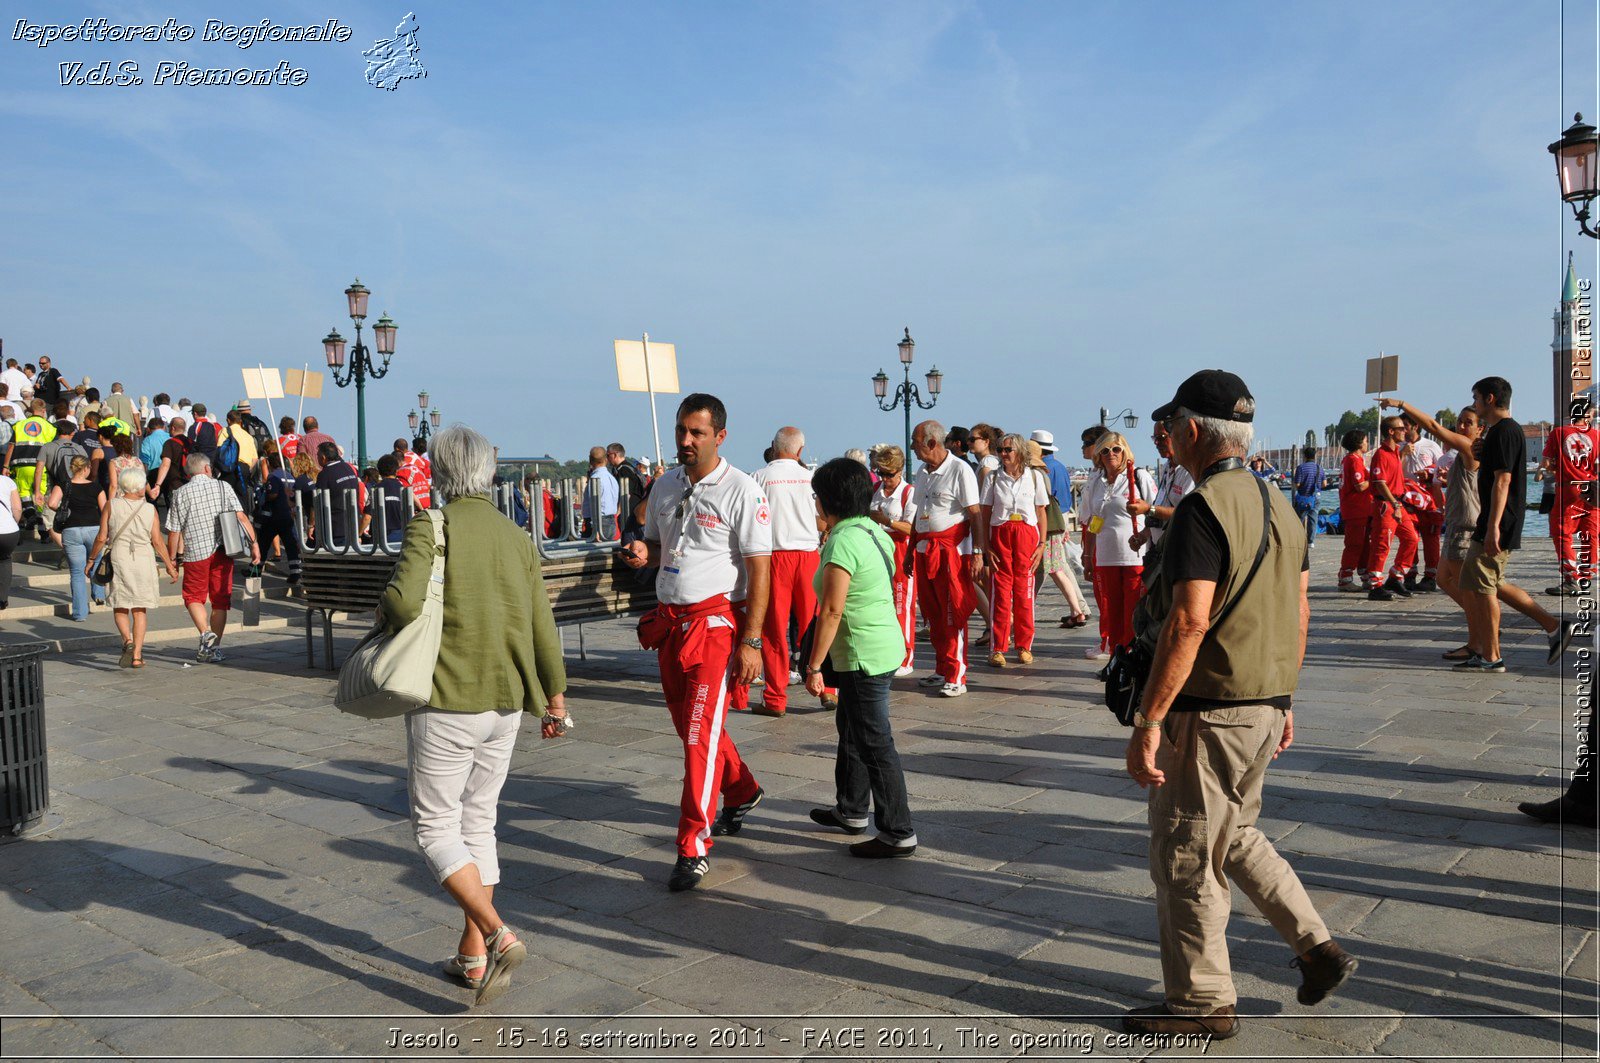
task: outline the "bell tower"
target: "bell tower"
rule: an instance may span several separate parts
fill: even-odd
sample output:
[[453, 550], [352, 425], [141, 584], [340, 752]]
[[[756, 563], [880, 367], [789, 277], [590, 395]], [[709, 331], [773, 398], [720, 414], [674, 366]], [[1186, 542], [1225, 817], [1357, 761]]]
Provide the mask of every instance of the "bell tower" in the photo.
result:
[[1588, 281], [1579, 283], [1570, 252], [1559, 305], [1553, 315], [1554, 331], [1552, 346], [1554, 414], [1551, 421], [1557, 425], [1567, 423], [1571, 396], [1589, 388], [1594, 381], [1593, 366], [1593, 336], [1591, 326], [1591, 306]]

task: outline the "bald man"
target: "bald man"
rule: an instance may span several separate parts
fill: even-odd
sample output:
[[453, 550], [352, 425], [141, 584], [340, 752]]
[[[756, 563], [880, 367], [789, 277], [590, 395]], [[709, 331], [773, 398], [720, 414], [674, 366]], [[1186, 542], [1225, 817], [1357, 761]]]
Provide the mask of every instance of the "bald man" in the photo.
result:
[[918, 681], [925, 687], [938, 687], [945, 697], [958, 697], [967, 693], [968, 621], [976, 605], [973, 580], [981, 577], [987, 530], [981, 519], [976, 475], [972, 467], [945, 447], [945, 427], [932, 420], [919, 423], [912, 436], [913, 450], [922, 463], [912, 486], [916, 509], [913, 533], [918, 597], [937, 657], [937, 672]]

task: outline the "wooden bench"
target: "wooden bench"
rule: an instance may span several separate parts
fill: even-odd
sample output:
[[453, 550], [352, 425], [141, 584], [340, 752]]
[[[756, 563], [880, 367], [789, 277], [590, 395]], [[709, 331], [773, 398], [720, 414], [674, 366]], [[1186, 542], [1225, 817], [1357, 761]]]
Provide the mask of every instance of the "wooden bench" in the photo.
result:
[[[578, 626], [580, 658], [584, 655], [582, 625], [586, 622], [645, 612], [656, 604], [653, 584], [640, 584], [634, 571], [626, 567], [609, 547], [555, 550], [553, 558], [543, 561], [543, 575], [557, 625]], [[380, 553], [335, 555], [324, 552], [307, 552], [302, 559], [302, 584], [307, 615], [305, 632], [308, 667], [316, 667], [313, 620], [320, 615], [328, 670], [335, 669], [331, 615], [339, 611], [353, 616], [373, 613], [391, 577], [397, 558]]]

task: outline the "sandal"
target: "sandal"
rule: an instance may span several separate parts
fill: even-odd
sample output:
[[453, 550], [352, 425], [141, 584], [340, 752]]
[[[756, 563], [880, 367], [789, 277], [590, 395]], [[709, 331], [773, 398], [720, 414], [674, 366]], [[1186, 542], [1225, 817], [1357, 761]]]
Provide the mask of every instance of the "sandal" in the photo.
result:
[[132, 667], [132, 664], [135, 658], [134, 649], [134, 645], [132, 641], [128, 641], [124, 643], [119, 661], [119, 667], [124, 668]]
[[1472, 655], [1473, 651], [1467, 646], [1464, 645], [1453, 650], [1448, 651], [1442, 654], [1442, 658], [1446, 660], [1457, 661], [1465, 660]]
[[145, 667], [145, 662], [142, 656], [137, 656], [132, 659], [130, 667], [137, 669]]
[[516, 939], [509, 927], [502, 925], [486, 941], [487, 955], [485, 971], [482, 983], [477, 990], [473, 1006], [481, 1006], [501, 994], [508, 986], [510, 972], [525, 960], [527, 951], [523, 943]]
[[472, 976], [466, 972], [487, 967], [487, 955], [474, 956], [458, 953], [457, 955], [443, 962], [442, 969], [448, 975], [459, 978], [470, 988], [476, 990], [482, 986], [484, 979], [483, 975]]

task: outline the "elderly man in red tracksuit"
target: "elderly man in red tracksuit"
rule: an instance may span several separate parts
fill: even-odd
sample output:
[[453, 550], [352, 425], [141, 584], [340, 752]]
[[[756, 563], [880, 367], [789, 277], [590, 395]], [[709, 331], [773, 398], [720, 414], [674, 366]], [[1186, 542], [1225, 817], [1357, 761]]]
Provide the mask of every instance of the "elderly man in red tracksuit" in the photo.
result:
[[1404, 586], [1403, 579], [1392, 577], [1381, 583], [1392, 539], [1398, 538], [1400, 543], [1395, 566], [1404, 567], [1414, 564], [1419, 540], [1415, 525], [1405, 517], [1400, 498], [1406, 488], [1400, 453], [1407, 434], [1405, 422], [1397, 416], [1383, 418], [1381, 446], [1373, 453], [1370, 465], [1371, 490], [1374, 496], [1374, 512], [1371, 522], [1369, 547], [1365, 566], [1368, 580], [1369, 600], [1390, 602], [1397, 596], [1409, 598], [1412, 592]]
[[[1569, 412], [1571, 423], [1554, 429], [1546, 438], [1540, 469], [1546, 477], [1554, 480], [1555, 503], [1549, 518], [1549, 526], [1560, 567], [1560, 583], [1547, 589], [1547, 594], [1568, 596], [1589, 592], [1596, 566], [1595, 550], [1600, 549], [1600, 492], [1597, 488], [1597, 466], [1600, 462], [1600, 430], [1592, 426], [1590, 399], [1585, 393], [1574, 397]], [[1574, 547], [1575, 538], [1582, 544], [1580, 550]]]
[[[765, 496], [753, 479], [718, 456], [726, 434], [726, 411], [719, 399], [704, 393], [687, 395], [678, 409], [676, 431], [679, 466], [661, 475], [652, 486], [642, 539], [620, 548], [626, 564], [636, 569], [659, 564], [656, 592], [659, 606], [639, 622], [639, 638], [645, 649], [656, 649], [665, 697], [686, 756], [677, 841], [678, 858], [668, 884], [673, 891], [694, 889], [708, 872], [712, 834], [738, 834], [745, 816], [761, 801], [764, 793], [725, 730], [725, 717], [734, 689], [762, 673], [762, 633], [770, 580], [771, 516]], [[719, 793], [725, 809], [713, 822]]]
[[[816, 615], [818, 606], [814, 580], [820, 561], [820, 538], [815, 497], [811, 486], [812, 472], [800, 461], [806, 439], [800, 428], [789, 426], [779, 429], [771, 445], [775, 458], [752, 476], [761, 488], [771, 511], [771, 590], [763, 633], [764, 688], [762, 704], [751, 709], [759, 715], [782, 716], [786, 710], [791, 668], [788, 634], [791, 618], [802, 639]], [[837, 706], [837, 696], [826, 689], [821, 700], [826, 707]]]
[[983, 555], [987, 547], [987, 530], [981, 518], [976, 475], [969, 464], [950, 452], [944, 445], [945, 429], [936, 421], [923, 421], [913, 433], [913, 449], [922, 463], [912, 488], [916, 507], [913, 536], [918, 596], [937, 657], [937, 672], [918, 681], [923, 687], [940, 687], [944, 697], [965, 695], [968, 657], [967, 622], [976, 605], [973, 580], [982, 577]]

